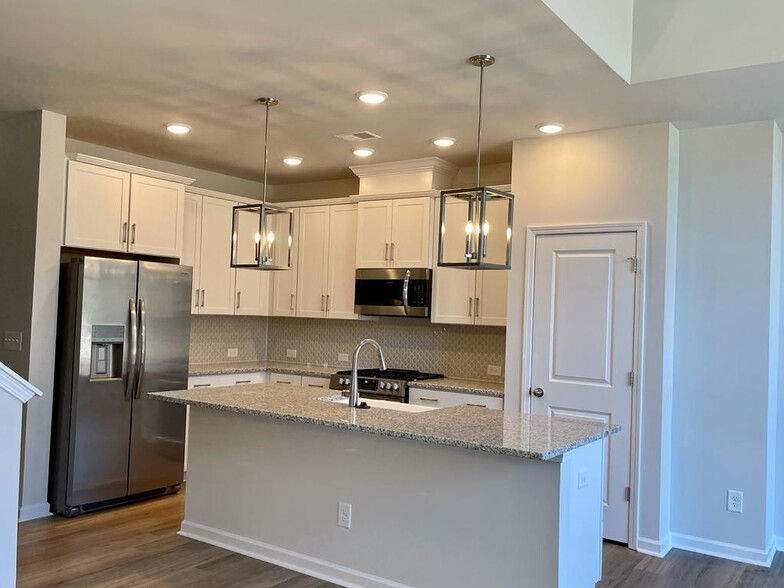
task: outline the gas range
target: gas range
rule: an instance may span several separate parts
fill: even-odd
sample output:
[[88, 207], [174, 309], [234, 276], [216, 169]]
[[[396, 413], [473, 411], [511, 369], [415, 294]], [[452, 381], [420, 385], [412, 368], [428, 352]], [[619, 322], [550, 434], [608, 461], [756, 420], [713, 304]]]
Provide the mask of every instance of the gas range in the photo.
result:
[[[416, 381], [443, 378], [443, 374], [426, 373], [414, 370], [389, 369], [385, 370], [377, 369], [359, 369], [358, 374], [358, 384], [360, 396], [408, 403], [408, 391], [409, 383]], [[330, 381], [330, 389], [348, 392], [351, 382], [351, 370], [341, 370], [331, 376]]]

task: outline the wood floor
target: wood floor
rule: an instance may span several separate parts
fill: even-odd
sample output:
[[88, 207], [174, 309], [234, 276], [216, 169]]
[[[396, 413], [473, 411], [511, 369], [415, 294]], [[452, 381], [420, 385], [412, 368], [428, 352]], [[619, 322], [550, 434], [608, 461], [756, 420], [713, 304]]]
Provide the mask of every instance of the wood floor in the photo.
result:
[[[181, 587], [330, 588], [336, 585], [175, 535], [183, 514], [184, 493], [72, 519], [53, 517], [20, 524], [18, 587], [68, 586], [89, 587]], [[674, 550], [664, 559], [643, 556], [618, 545], [604, 544], [604, 578], [598, 586], [602, 588], [697, 587], [745, 588], [784, 587], [784, 554], [779, 553], [770, 569]], [[488, 583], [484, 588], [501, 588]]]

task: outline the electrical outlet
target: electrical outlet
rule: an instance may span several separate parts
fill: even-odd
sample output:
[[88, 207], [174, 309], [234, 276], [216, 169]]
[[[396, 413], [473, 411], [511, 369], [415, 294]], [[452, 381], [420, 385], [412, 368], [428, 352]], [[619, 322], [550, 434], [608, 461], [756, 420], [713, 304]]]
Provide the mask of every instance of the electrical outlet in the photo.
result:
[[238, 348], [229, 348], [227, 351], [227, 357], [231, 358], [236, 357], [238, 357]]
[[351, 528], [351, 523], [352, 505], [349, 503], [339, 502], [338, 509], [338, 520], [337, 525], [349, 529]]
[[287, 358], [296, 358], [297, 356], [297, 350], [295, 349], [287, 349], [286, 354]]
[[742, 513], [743, 511], [743, 492], [734, 490], [727, 490], [727, 510], [731, 512]]
[[501, 376], [502, 374], [502, 368], [501, 366], [493, 365], [488, 365], [487, 368], [487, 374], [493, 376]]
[[349, 354], [345, 353], [338, 353], [338, 362], [348, 362], [349, 360]]
[[577, 476], [577, 484], [578, 490], [582, 489], [588, 486], [588, 475], [587, 470], [579, 470]]
[[22, 339], [23, 335], [22, 332], [16, 331], [5, 331], [3, 341], [3, 349], [7, 351], [22, 351]]

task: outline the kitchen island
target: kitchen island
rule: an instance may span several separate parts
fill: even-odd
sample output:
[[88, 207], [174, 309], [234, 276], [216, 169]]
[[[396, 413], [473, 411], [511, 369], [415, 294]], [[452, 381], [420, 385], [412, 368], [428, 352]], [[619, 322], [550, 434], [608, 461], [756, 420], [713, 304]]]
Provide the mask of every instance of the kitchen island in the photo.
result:
[[375, 407], [365, 410], [323, 400], [325, 391], [277, 384], [257, 384], [153, 394], [160, 400], [191, 405], [191, 413], [185, 517], [180, 532], [184, 535], [347, 586], [377, 587], [593, 586], [601, 574], [603, 440], [619, 428], [581, 421], [515, 414], [465, 406], [413, 412]]

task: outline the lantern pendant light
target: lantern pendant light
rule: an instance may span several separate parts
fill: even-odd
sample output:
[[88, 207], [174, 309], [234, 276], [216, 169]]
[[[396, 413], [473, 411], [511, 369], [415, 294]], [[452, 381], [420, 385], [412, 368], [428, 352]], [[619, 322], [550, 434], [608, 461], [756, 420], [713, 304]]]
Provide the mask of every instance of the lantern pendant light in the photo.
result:
[[484, 69], [496, 63], [492, 55], [474, 55], [467, 61], [480, 69], [479, 106], [476, 161], [476, 187], [441, 191], [440, 199], [440, 223], [438, 257], [438, 266], [464, 269], [503, 270], [511, 268], [511, 241], [514, 198], [513, 194], [487, 187], [482, 187], [480, 183], [481, 146]]
[[269, 129], [269, 108], [278, 104], [278, 100], [273, 98], [259, 98], [257, 102], [265, 107], [264, 153], [262, 200], [259, 204], [233, 206], [231, 255], [231, 268], [238, 268], [264, 270], [291, 270], [291, 252], [293, 240], [293, 214], [291, 210], [267, 204], [268, 133]]

